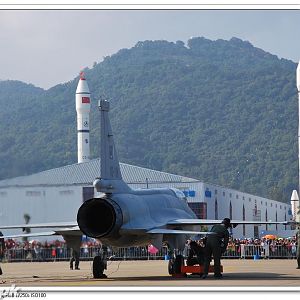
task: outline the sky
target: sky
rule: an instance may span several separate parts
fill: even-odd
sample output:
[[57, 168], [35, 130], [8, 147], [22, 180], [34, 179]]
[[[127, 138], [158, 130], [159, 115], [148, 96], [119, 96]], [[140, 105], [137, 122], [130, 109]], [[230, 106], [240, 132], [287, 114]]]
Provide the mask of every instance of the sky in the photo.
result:
[[248, 41], [255, 46], [283, 58], [298, 62], [300, 58], [300, 10], [164, 10], [2, 10], [0, 5], [0, 41], [1, 45], [0, 66], [0, 80], [19, 80], [46, 89], [58, 84], [67, 82], [75, 78], [79, 73], [81, 69], [87, 67], [92, 68], [94, 62], [100, 63], [105, 56], [111, 55], [123, 48], [132, 48], [138, 41], [151, 40], [165, 40], [175, 42], [179, 40], [186, 42], [192, 37], [202, 36], [212, 40], [223, 39], [228, 40], [234, 36]]

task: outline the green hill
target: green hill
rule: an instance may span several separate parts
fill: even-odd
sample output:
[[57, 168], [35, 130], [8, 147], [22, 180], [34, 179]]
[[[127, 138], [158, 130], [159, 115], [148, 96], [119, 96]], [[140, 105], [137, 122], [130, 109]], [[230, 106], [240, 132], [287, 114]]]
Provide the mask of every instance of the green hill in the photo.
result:
[[[298, 149], [297, 145], [298, 105], [295, 81], [296, 64], [268, 53], [236, 38], [213, 41], [203, 38], [192, 38], [186, 44], [182, 42], [152, 41], [138, 42], [133, 48], [121, 50], [85, 72], [92, 95], [91, 131], [92, 157], [99, 157], [99, 115], [96, 99], [105, 94], [111, 101], [111, 119], [120, 159], [124, 162], [188, 176], [251, 193], [287, 202], [293, 189], [298, 187]], [[2, 132], [0, 139], [0, 178], [18, 176], [77, 162], [77, 152], [75, 94], [78, 78], [67, 83], [56, 86], [46, 91], [18, 82], [0, 82], [0, 128]]]

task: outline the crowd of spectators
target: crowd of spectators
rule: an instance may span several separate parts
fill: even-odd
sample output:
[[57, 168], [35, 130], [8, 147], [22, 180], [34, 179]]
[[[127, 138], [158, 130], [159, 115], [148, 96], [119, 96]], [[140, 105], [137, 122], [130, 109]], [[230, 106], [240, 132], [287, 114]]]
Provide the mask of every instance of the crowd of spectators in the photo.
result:
[[[282, 246], [287, 248], [292, 249], [296, 248], [296, 240], [295, 236], [290, 238], [280, 238], [270, 239], [264, 238], [256, 239], [252, 238], [238, 239], [230, 238], [227, 249], [228, 250], [238, 247], [242, 244], [246, 245], [250, 245], [263, 246], [267, 244], [271, 247], [270, 248], [277, 246]], [[23, 249], [27, 250], [31, 249], [40, 248], [47, 249], [65, 248], [67, 247], [65, 241], [59, 240], [42, 242], [33, 240], [31, 241], [19, 241], [11, 239], [7, 239], [5, 242], [5, 249]], [[82, 243], [81, 248], [86, 248], [97, 247], [102, 246], [100, 242], [94, 239], [89, 240]]]
[[[270, 239], [266, 238], [255, 239], [251, 238], [245, 239], [230, 239], [228, 245], [227, 249], [227, 253], [230, 254], [230, 252], [238, 252], [243, 257], [243, 252], [248, 248], [244, 246], [260, 246], [261, 251], [260, 255], [269, 257], [272, 256], [296, 256], [297, 242], [296, 237], [291, 237], [289, 238], [274, 238]], [[256, 247], [257, 250], [260, 247]], [[244, 255], [245, 257], [245, 252]]]
[[[9, 239], [5, 240], [5, 249], [23, 249], [27, 250], [37, 248], [42, 248], [46, 249], [53, 248], [66, 248], [66, 242], [62, 240], [47, 241], [41, 242], [36, 240], [26, 241], [20, 241], [12, 239]], [[100, 245], [100, 242], [96, 240], [92, 239], [90, 240], [82, 243], [82, 248], [91, 247], [96, 247]]]
[[[6, 253], [6, 255], [8, 260], [15, 259], [22, 259], [43, 261], [43, 260], [51, 258], [52, 259], [62, 259], [66, 258], [70, 256], [70, 249], [68, 249], [65, 241], [61, 240], [48, 241], [42, 242], [34, 240], [28, 241], [20, 241], [12, 239], [6, 239], [5, 242], [5, 250], [3, 254], [2, 260]], [[86, 256], [87, 257], [92, 254], [90, 250], [101, 246], [99, 241], [95, 240], [88, 240], [90, 241], [83, 242], [81, 246], [81, 256]]]
[[293, 237], [289, 238], [274, 238], [270, 239], [266, 238], [254, 239], [255, 238], [237, 239], [230, 239], [228, 244], [228, 248], [240, 246], [242, 244], [247, 245], [251, 245], [262, 246], [266, 244], [270, 245], [271, 246], [280, 246], [291, 247], [296, 245], [296, 237]]
[[[296, 238], [292, 237], [290, 238], [276, 238], [272, 239], [262, 238], [258, 239], [250, 238], [238, 239], [230, 238], [225, 256], [230, 257], [245, 257], [250, 255], [249, 250], [254, 251], [261, 251], [257, 253], [261, 256], [270, 257], [282, 256], [287, 257], [295, 256], [297, 247]], [[65, 241], [61, 240], [48, 241], [42, 242], [34, 240], [28, 241], [20, 241], [11, 239], [7, 239], [5, 242], [5, 249], [4, 254], [9, 255], [8, 259], [12, 258], [15, 259], [19, 258], [26, 259], [43, 260], [46, 258], [59, 259], [68, 258], [70, 250], [67, 247]], [[89, 239], [82, 241], [80, 257], [85, 258], [92, 257], [101, 246], [100, 242], [94, 239]], [[147, 247], [133, 247], [126, 249], [124, 249], [121, 255], [128, 256], [148, 255]], [[202, 240], [198, 242], [203, 246]]]

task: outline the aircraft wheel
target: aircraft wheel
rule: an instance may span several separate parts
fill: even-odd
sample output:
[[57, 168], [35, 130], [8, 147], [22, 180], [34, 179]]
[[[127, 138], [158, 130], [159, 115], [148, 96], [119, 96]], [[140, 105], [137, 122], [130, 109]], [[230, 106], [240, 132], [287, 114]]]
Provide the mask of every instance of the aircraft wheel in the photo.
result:
[[93, 260], [93, 277], [97, 279], [98, 278], [106, 278], [108, 277], [104, 274], [103, 274], [105, 267], [105, 265], [103, 261], [101, 256], [95, 256]]
[[168, 272], [170, 275], [174, 274], [174, 259], [173, 258], [169, 260], [168, 265]]

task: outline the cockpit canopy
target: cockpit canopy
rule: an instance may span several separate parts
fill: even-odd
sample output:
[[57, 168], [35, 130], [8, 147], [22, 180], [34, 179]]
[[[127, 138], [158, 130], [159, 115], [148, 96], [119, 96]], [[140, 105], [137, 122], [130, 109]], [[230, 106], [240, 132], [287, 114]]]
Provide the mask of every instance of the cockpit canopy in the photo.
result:
[[175, 188], [170, 188], [170, 190], [171, 190], [175, 193], [176, 197], [182, 200], [186, 203], [187, 201], [187, 199], [184, 193], [182, 193], [184, 192], [180, 190]]

